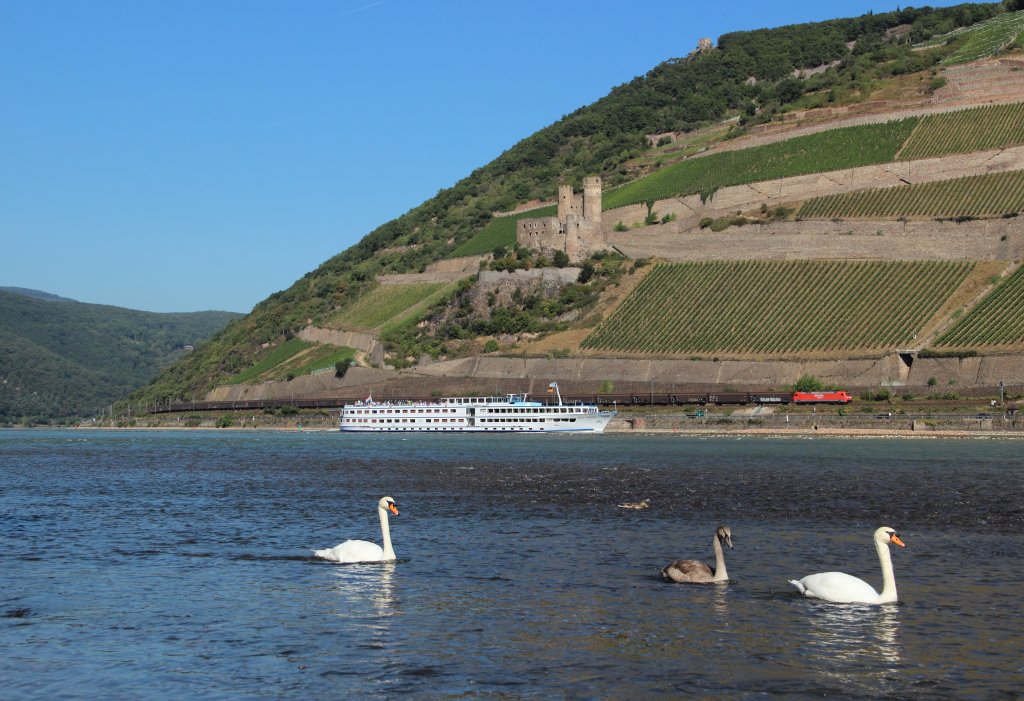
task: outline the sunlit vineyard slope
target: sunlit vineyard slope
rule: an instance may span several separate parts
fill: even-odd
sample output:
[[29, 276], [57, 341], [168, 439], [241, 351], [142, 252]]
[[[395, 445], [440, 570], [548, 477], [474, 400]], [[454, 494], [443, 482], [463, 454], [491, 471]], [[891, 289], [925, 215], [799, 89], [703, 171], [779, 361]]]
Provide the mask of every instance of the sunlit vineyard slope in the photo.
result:
[[1024, 268], [1018, 268], [1014, 274], [1004, 281], [991, 293], [936, 341], [936, 347], [965, 348], [1024, 344], [1024, 314], [1020, 313], [1024, 297]]
[[1024, 171], [1010, 171], [899, 187], [864, 190], [844, 194], [814, 198], [805, 203], [798, 212], [798, 219], [846, 218], [953, 217], [991, 217], [1024, 211]]
[[909, 343], [973, 268], [973, 263], [928, 261], [872, 262], [825, 261], [730, 261], [658, 265], [616, 311], [581, 344], [586, 349], [631, 353], [662, 354], [782, 354], [889, 349]]

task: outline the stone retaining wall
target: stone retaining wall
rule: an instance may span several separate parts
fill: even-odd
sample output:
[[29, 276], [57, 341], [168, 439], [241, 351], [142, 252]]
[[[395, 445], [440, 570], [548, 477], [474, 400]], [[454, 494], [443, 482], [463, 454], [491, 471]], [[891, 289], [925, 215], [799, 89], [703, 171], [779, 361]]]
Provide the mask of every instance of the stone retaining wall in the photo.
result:
[[780, 222], [732, 227], [716, 233], [709, 229], [683, 232], [673, 231], [667, 226], [653, 226], [609, 235], [610, 244], [630, 258], [659, 257], [672, 261], [826, 259], [901, 260], [1019, 260], [1024, 258], [1024, 217], [1005, 219], [973, 221], [959, 223], [948, 221], [822, 221]]
[[426, 364], [411, 370], [396, 371], [356, 367], [339, 380], [331, 373], [299, 377], [289, 381], [219, 387], [204, 397], [208, 400], [276, 399], [358, 396], [372, 393], [375, 397], [446, 396], [474, 393], [528, 392], [537, 396], [545, 393], [549, 381], [558, 380], [563, 394], [595, 394], [603, 383], [610, 382], [618, 393], [667, 392], [672, 386], [706, 388], [732, 386], [741, 391], [747, 387], [780, 387], [793, 384], [801, 375], [810, 374], [827, 383], [852, 388], [905, 386], [916, 394], [961, 392], [970, 387], [988, 387], [994, 394], [1000, 381], [1008, 387], [1024, 385], [1024, 362], [1020, 356], [1005, 355], [962, 359], [916, 359], [904, 383], [898, 379], [906, 372], [896, 354], [874, 359], [761, 361], [659, 359], [545, 358], [516, 358], [485, 356]]
[[[840, 194], [864, 189], [887, 188], [1024, 169], [1024, 146], [910, 161], [901, 161], [754, 183], [720, 189], [706, 202], [702, 203], [699, 194], [655, 201], [653, 209], [659, 216], [675, 214], [677, 221], [652, 227], [659, 230], [684, 232], [697, 230], [701, 218], [718, 218], [741, 212], [757, 211], [763, 204], [771, 208], [821, 196]], [[615, 239], [623, 233], [613, 230], [619, 222], [627, 226], [643, 221], [647, 213], [645, 205], [640, 204], [609, 210], [602, 220], [603, 234], [615, 246]]]
[[535, 268], [527, 270], [504, 271], [484, 270], [479, 272], [478, 282], [482, 285], [497, 285], [509, 282], [516, 283], [536, 283], [543, 286], [548, 285], [562, 286], [576, 282], [581, 269], [574, 267], [565, 268]]

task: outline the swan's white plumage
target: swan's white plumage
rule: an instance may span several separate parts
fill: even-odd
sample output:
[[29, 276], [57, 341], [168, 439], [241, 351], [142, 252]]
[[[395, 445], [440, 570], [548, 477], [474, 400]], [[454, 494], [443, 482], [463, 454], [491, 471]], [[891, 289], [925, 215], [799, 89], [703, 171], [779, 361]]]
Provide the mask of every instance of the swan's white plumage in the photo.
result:
[[814, 598], [819, 598], [838, 603], [870, 603], [878, 600], [881, 596], [873, 587], [866, 582], [854, 576], [841, 572], [826, 572], [806, 576], [800, 580], [791, 580], [792, 584], [806, 596]]
[[354, 540], [348, 540], [332, 548], [313, 551], [315, 556], [324, 559], [344, 563], [351, 563], [385, 561], [383, 548], [379, 545], [370, 541]]
[[392, 562], [396, 560], [390, 537], [388, 510], [395, 515], [399, 514], [395, 501], [392, 497], [383, 497], [378, 503], [378, 512], [382, 534], [383, 547], [375, 543], [361, 540], [348, 540], [332, 548], [317, 550], [313, 552], [315, 557], [339, 563]]
[[883, 588], [881, 594], [865, 581], [843, 572], [827, 572], [808, 575], [799, 580], [789, 580], [803, 595], [835, 603], [854, 603], [877, 604], [897, 602], [897, 593], [894, 574], [889, 547], [890, 542], [904, 548], [904, 544], [893, 528], [881, 527], [875, 531], [873, 538], [879, 558], [883, 577]]

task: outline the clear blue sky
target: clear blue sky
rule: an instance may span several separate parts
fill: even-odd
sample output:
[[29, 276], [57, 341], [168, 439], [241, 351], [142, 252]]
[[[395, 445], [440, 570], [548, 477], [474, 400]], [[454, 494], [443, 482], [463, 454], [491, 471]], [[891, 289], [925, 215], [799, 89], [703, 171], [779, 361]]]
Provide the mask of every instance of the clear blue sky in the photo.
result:
[[371, 232], [482, 166], [521, 139], [670, 58], [686, 56], [704, 36], [717, 40], [722, 33], [893, 10], [899, 3], [844, 0], [835, 2], [732, 0], [727, 2], [491, 0], [128, 1], [0, 0], [0, 285], [40, 289], [77, 300], [154, 311], [230, 310], [244, 312]]

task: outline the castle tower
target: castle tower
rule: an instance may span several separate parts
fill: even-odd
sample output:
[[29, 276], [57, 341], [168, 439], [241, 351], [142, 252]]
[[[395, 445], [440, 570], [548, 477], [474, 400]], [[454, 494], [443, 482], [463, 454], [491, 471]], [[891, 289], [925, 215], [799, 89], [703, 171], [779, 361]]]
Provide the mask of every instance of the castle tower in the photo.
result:
[[558, 185], [558, 192], [557, 217], [559, 221], [564, 221], [571, 212], [573, 203], [573, 190], [571, 185]]
[[602, 206], [602, 182], [600, 177], [583, 177], [583, 218], [594, 225], [598, 229], [600, 229]]
[[565, 252], [573, 262], [582, 261], [593, 252], [607, 249], [608, 245], [601, 228], [602, 208], [602, 181], [600, 177], [584, 177], [583, 182], [583, 194], [576, 196], [571, 185], [558, 185], [557, 216], [533, 219], [521, 218], [516, 223], [516, 239], [519, 244], [547, 255], [560, 251]]

